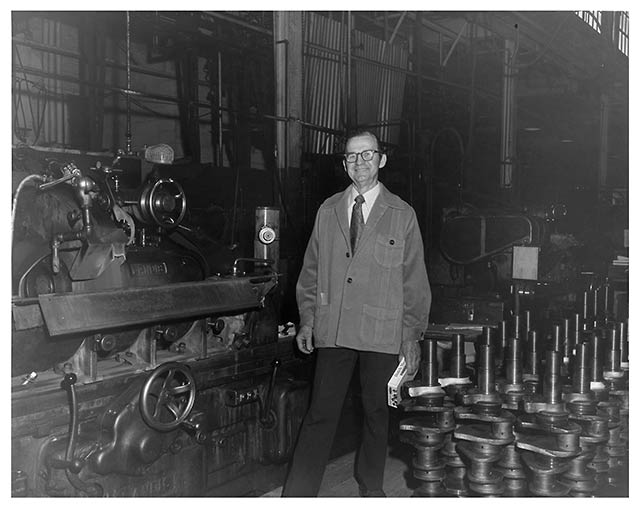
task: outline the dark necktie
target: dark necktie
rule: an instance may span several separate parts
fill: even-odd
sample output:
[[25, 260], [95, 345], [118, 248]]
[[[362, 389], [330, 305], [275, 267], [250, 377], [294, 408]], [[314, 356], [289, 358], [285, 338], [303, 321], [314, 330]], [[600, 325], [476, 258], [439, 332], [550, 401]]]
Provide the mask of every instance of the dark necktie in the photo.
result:
[[364, 227], [364, 219], [362, 209], [362, 205], [366, 199], [361, 195], [357, 195], [355, 198], [355, 203], [353, 207], [350, 226], [350, 231], [351, 251], [354, 253], [358, 242]]

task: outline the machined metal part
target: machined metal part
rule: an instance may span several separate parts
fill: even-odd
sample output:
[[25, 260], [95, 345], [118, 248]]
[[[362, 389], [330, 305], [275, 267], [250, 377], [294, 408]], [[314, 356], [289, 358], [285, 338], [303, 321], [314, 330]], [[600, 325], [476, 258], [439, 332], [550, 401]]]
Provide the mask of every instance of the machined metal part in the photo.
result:
[[519, 402], [524, 398], [525, 390], [523, 379], [522, 342], [520, 338], [510, 338], [508, 341], [504, 364], [505, 368], [505, 379], [496, 384], [498, 391], [502, 394], [503, 406], [509, 409], [517, 410], [519, 406]]
[[565, 408], [562, 399], [562, 390], [560, 370], [560, 353], [556, 351], [547, 351], [546, 356], [546, 364], [544, 372], [543, 385], [543, 395], [536, 394], [532, 395], [525, 395], [523, 402], [523, 408], [526, 413], [532, 414], [540, 411], [559, 412], [564, 412]]
[[560, 481], [560, 475], [569, 469], [569, 464], [561, 459], [551, 456], [537, 455], [529, 451], [524, 451], [522, 455], [523, 462], [533, 475], [527, 487], [533, 496], [557, 497], [567, 496], [570, 491], [571, 487]]
[[446, 460], [437, 452], [444, 447], [446, 437], [451, 435], [455, 425], [453, 404], [445, 401], [445, 393], [438, 381], [437, 341], [426, 337], [422, 345], [423, 357], [421, 367], [422, 380], [418, 381], [411, 381], [405, 385], [410, 398], [401, 400], [400, 406], [403, 411], [414, 415], [400, 421], [400, 440], [414, 447], [413, 476], [420, 483], [413, 495], [420, 497], [437, 497], [445, 494], [444, 484]]
[[623, 370], [628, 371], [629, 367], [629, 347], [627, 329], [627, 324], [624, 322], [620, 322], [617, 324], [619, 332], [621, 345], [620, 344], [621, 354], [621, 366]]
[[608, 457], [608, 466], [607, 481], [609, 485], [616, 486], [628, 483], [628, 446], [622, 434], [622, 424], [619, 403], [614, 401], [606, 401], [597, 403], [598, 414], [608, 419], [609, 435], [608, 440], [605, 446], [605, 451]]
[[515, 427], [516, 439], [516, 445], [521, 449], [548, 456], [552, 456], [560, 458], [570, 458], [580, 453], [579, 439], [581, 430], [580, 426], [568, 421], [569, 413], [563, 412], [540, 411], [534, 414], [525, 414], [517, 418]]
[[464, 496], [468, 494], [468, 485], [466, 479], [466, 466], [457, 450], [457, 446], [459, 441], [454, 438], [452, 434], [448, 434], [445, 439], [445, 443], [440, 452], [445, 462], [445, 478], [443, 481], [443, 485], [447, 494], [454, 496]]
[[597, 414], [597, 406], [594, 400], [575, 400], [567, 404], [570, 412], [569, 420], [581, 427], [580, 442], [581, 453], [570, 461], [568, 470], [562, 475], [562, 481], [571, 487], [571, 495], [578, 497], [590, 497], [598, 487], [597, 472], [591, 465], [596, 455], [596, 448], [608, 441], [609, 436], [608, 419]]
[[532, 478], [529, 484], [529, 490], [534, 495], [555, 497], [567, 495], [571, 488], [560, 481], [559, 476], [569, 469], [569, 461], [583, 452], [580, 446], [580, 426], [568, 420], [569, 413], [559, 412], [540, 411], [532, 415], [528, 414], [522, 416], [517, 419], [515, 428], [517, 449], [522, 450], [522, 459], [532, 473]]
[[457, 446], [457, 450], [467, 466], [466, 473], [466, 478], [469, 491], [478, 495], [493, 496], [501, 495], [504, 491], [503, 474], [501, 470], [496, 468], [495, 465], [503, 455], [501, 446], [461, 440]]
[[522, 497], [528, 495], [527, 480], [527, 473], [521, 459], [521, 452], [516, 448], [515, 443], [504, 446], [503, 454], [500, 460], [497, 464], [497, 468], [502, 471], [503, 475], [504, 488], [503, 497]]
[[449, 398], [455, 401], [457, 395], [466, 393], [472, 384], [466, 364], [465, 345], [465, 336], [457, 333], [451, 336], [451, 346], [449, 360], [449, 370], [442, 375], [439, 379], [439, 383], [444, 389]]
[[443, 406], [441, 401], [432, 405], [428, 402], [417, 403], [418, 399], [414, 399], [401, 405], [405, 411], [416, 412], [420, 413], [400, 421], [400, 440], [414, 447], [413, 473], [415, 479], [419, 481], [419, 485], [414, 494], [420, 497], [436, 497], [441, 496], [446, 492], [442, 484], [445, 477], [446, 460], [439, 455], [438, 451], [444, 446], [446, 437], [450, 435], [455, 425], [453, 418], [453, 405]]
[[501, 403], [501, 395], [496, 391], [495, 382], [495, 369], [493, 353], [493, 347], [489, 345], [485, 345], [481, 344], [476, 346], [477, 354], [477, 381], [476, 386], [472, 388], [466, 393], [462, 395], [460, 399], [463, 405], [470, 405], [478, 401], [489, 402], [497, 402]]
[[439, 384], [438, 377], [437, 341], [432, 338], [425, 338], [422, 344], [421, 379], [407, 382], [405, 386], [407, 392], [410, 397], [416, 397], [425, 395], [436, 396], [440, 395], [444, 396], [445, 392]]
[[540, 338], [536, 330], [531, 330], [529, 334], [523, 371], [523, 380], [526, 384], [527, 381], [539, 381], [541, 374], [541, 353]]
[[467, 466], [466, 478], [471, 492], [483, 495], [496, 495], [504, 493], [503, 472], [495, 466], [502, 457], [504, 447], [516, 440], [513, 431], [514, 415], [503, 409], [499, 403], [479, 401], [474, 403], [472, 407], [458, 406], [455, 411], [455, 416], [458, 423], [453, 435], [458, 442], [457, 449], [461, 457]]

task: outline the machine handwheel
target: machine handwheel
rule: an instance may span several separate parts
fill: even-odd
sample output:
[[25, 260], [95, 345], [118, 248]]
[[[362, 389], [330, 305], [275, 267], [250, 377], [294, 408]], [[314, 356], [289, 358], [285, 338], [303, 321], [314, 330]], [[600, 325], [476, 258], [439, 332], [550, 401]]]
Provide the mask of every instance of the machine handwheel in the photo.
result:
[[187, 205], [186, 200], [186, 196], [182, 187], [179, 183], [170, 178], [168, 179], [160, 179], [151, 186], [148, 185], [141, 195], [140, 200], [140, 206], [143, 216], [146, 221], [151, 221], [164, 228], [169, 229], [177, 227], [185, 216]]
[[146, 424], [152, 428], [164, 432], [174, 430], [189, 416], [195, 402], [196, 394], [195, 380], [190, 370], [182, 364], [175, 362], [170, 362], [159, 366], [150, 374], [140, 392], [139, 405], [142, 416]]

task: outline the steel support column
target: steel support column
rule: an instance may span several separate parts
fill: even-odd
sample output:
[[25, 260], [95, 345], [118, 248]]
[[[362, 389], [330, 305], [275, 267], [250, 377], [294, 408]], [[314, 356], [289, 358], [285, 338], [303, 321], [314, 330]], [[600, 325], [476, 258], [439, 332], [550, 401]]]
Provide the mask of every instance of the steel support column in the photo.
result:
[[610, 105], [609, 96], [605, 93], [601, 95], [600, 108], [600, 123], [599, 146], [598, 180], [598, 194], [601, 194], [607, 185], [608, 163], [609, 138], [608, 133], [610, 110]]
[[[287, 118], [303, 118], [303, 76], [302, 11], [276, 11], [274, 18], [274, 57], [276, 89], [275, 96], [276, 117]], [[276, 123], [276, 137], [277, 153], [276, 166], [280, 169], [285, 169], [289, 167], [299, 168], [302, 150], [302, 127], [297, 123], [287, 121]]]

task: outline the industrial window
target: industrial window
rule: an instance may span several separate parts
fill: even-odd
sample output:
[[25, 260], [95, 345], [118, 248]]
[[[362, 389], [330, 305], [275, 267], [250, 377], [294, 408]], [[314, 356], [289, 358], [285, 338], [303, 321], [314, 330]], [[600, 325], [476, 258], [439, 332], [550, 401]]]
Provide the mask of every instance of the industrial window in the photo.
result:
[[629, 16], [628, 12], [618, 12], [618, 24], [617, 28], [618, 34], [618, 48], [624, 55], [629, 56]]
[[586, 23], [597, 32], [601, 34], [601, 29], [602, 15], [601, 11], [575, 11], [576, 15], [582, 19]]

